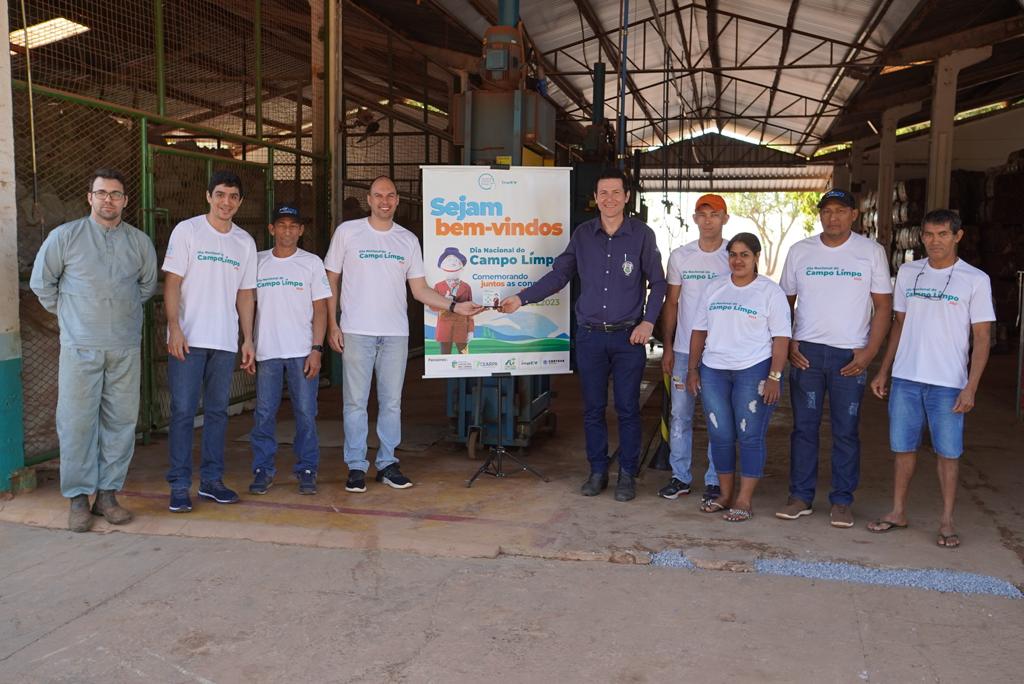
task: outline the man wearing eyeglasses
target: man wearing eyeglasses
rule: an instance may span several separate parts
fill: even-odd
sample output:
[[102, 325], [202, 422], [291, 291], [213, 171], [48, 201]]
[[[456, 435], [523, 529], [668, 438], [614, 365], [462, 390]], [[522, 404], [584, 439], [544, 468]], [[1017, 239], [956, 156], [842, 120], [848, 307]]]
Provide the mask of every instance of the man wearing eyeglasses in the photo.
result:
[[791, 436], [789, 500], [776, 514], [779, 519], [794, 520], [811, 514], [817, 482], [819, 455], [819, 432], [827, 393], [829, 406], [832, 437], [831, 462], [830, 525], [845, 529], [854, 526], [852, 507], [854, 493], [859, 483], [860, 463], [859, 412], [866, 385], [866, 369], [881, 348], [891, 316], [892, 290], [888, 261], [881, 244], [851, 231], [858, 216], [854, 195], [835, 188], [822, 196], [818, 204], [822, 232], [795, 244], [787, 256], [780, 284], [795, 309], [794, 331], [790, 345], [790, 381], [794, 426]]
[[[124, 176], [114, 169], [99, 169], [91, 177], [87, 199], [91, 209], [90, 215], [52, 229], [37, 254], [29, 284], [44, 308], [58, 317], [60, 340], [56, 425], [60, 450], [60, 478], [62, 495], [70, 500], [69, 530], [82, 533], [92, 528], [93, 516], [103, 516], [110, 524], [126, 524], [133, 516], [116, 501], [115, 492], [122, 488], [133, 453], [140, 398], [142, 306], [155, 292], [157, 284], [157, 261], [153, 243], [145, 234], [121, 219], [128, 200]], [[96, 495], [90, 510], [89, 495]]]
[[[961, 544], [953, 520], [959, 460], [963, 450], [964, 415], [973, 409], [978, 385], [989, 357], [991, 323], [995, 320], [989, 276], [958, 258], [956, 248], [964, 233], [958, 214], [944, 209], [930, 212], [924, 217], [921, 238], [928, 257], [901, 265], [896, 281], [893, 319], [887, 349], [878, 372], [870, 384], [873, 394], [882, 399], [889, 395], [890, 445], [894, 455], [894, 490], [892, 511], [866, 527], [877, 534], [907, 527], [906, 502], [923, 430], [927, 424], [935, 454], [943, 507], [936, 543], [943, 548], [955, 548]], [[891, 390], [886, 390], [891, 368]]]

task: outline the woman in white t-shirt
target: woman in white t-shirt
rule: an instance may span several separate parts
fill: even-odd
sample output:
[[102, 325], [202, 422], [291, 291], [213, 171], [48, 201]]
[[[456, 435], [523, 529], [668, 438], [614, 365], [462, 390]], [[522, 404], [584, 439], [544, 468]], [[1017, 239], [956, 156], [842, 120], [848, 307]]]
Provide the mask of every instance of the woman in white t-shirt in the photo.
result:
[[[728, 242], [727, 249], [731, 276], [720, 278], [707, 287], [696, 313], [691, 337], [687, 387], [692, 394], [701, 393], [706, 417], [712, 459], [719, 476], [722, 494], [720, 498], [702, 503], [702, 511], [710, 513], [726, 510], [722, 518], [731, 522], [747, 521], [752, 515], [752, 498], [766, 460], [766, 438], [769, 420], [781, 392], [782, 371], [786, 360], [791, 329], [790, 309], [784, 293], [776, 283], [757, 273], [757, 263], [761, 250], [759, 239], [751, 233], [739, 233]], [[735, 492], [736, 444], [739, 448], [740, 491]]]

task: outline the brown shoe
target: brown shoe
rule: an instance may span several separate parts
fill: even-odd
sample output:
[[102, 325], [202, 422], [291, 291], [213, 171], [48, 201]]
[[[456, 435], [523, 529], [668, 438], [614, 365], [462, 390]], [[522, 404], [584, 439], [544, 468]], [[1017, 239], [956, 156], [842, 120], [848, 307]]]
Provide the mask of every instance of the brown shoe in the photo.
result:
[[830, 523], [833, 527], [844, 528], [850, 528], [854, 526], [854, 519], [850, 505], [842, 505], [836, 504], [832, 506], [830, 514]]
[[796, 498], [790, 497], [784, 507], [774, 514], [778, 518], [788, 520], [795, 520], [802, 516], [807, 516], [812, 514], [813, 510], [808, 503]]
[[70, 503], [69, 520], [68, 527], [70, 531], [79, 533], [89, 531], [93, 523], [93, 519], [89, 509], [89, 497], [85, 493], [71, 498]]
[[116, 499], [114, 490], [99, 490], [94, 504], [92, 508], [92, 515], [103, 516], [110, 524], [119, 525], [127, 523], [132, 520], [132, 514], [127, 510], [120, 506]]

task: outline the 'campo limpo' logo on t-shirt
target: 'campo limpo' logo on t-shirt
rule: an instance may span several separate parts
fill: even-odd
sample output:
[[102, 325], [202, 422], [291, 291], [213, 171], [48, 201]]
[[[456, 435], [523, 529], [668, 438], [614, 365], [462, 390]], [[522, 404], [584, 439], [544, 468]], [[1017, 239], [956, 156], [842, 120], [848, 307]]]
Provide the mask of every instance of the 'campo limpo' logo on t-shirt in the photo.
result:
[[861, 280], [864, 274], [859, 271], [846, 269], [841, 267], [833, 266], [808, 266], [805, 271], [805, 275], [809, 277], [831, 277], [850, 278], [854, 280]]
[[292, 280], [282, 276], [271, 276], [273, 277], [257, 278], [257, 288], [280, 287], [291, 287], [297, 291], [302, 291], [305, 287], [305, 282]]
[[905, 295], [907, 299], [915, 298], [936, 301], [945, 301], [955, 305], [959, 302], [959, 297], [931, 287], [927, 288], [918, 287], [916, 288], [906, 288]]
[[716, 279], [719, 274], [713, 271], [701, 270], [690, 270], [681, 272], [681, 280], [686, 281], [710, 281]]
[[759, 314], [757, 310], [734, 302], [711, 302], [708, 308], [709, 311], [734, 311], [745, 314], [751, 317], [755, 317]]
[[403, 255], [382, 249], [360, 249], [358, 255], [359, 259], [372, 260], [378, 261], [383, 260], [387, 260], [396, 261], [403, 264], [407, 258]]
[[199, 250], [197, 253], [197, 261], [204, 262], [217, 262], [226, 264], [238, 269], [240, 266], [240, 262], [225, 255], [221, 252], [206, 250]]

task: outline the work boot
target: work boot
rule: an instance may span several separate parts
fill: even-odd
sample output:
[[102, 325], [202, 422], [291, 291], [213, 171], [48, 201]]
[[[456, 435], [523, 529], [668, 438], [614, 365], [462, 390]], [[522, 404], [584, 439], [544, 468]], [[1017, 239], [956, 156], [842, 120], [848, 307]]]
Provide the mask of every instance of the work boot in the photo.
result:
[[87, 494], [81, 494], [70, 498], [70, 507], [68, 529], [73, 532], [86, 532], [90, 530], [94, 521], [89, 510], [89, 499]]
[[92, 514], [98, 516], [103, 516], [108, 523], [116, 525], [126, 524], [132, 520], [132, 514], [118, 503], [116, 499], [114, 490], [99, 490], [92, 508]]
[[621, 470], [620, 469], [617, 483], [615, 488], [614, 495], [615, 500], [621, 502], [627, 502], [635, 499], [635, 477], [631, 474]]
[[608, 487], [608, 477], [607, 473], [592, 473], [587, 480], [581, 487], [581, 494], [585, 496], [595, 496]]

